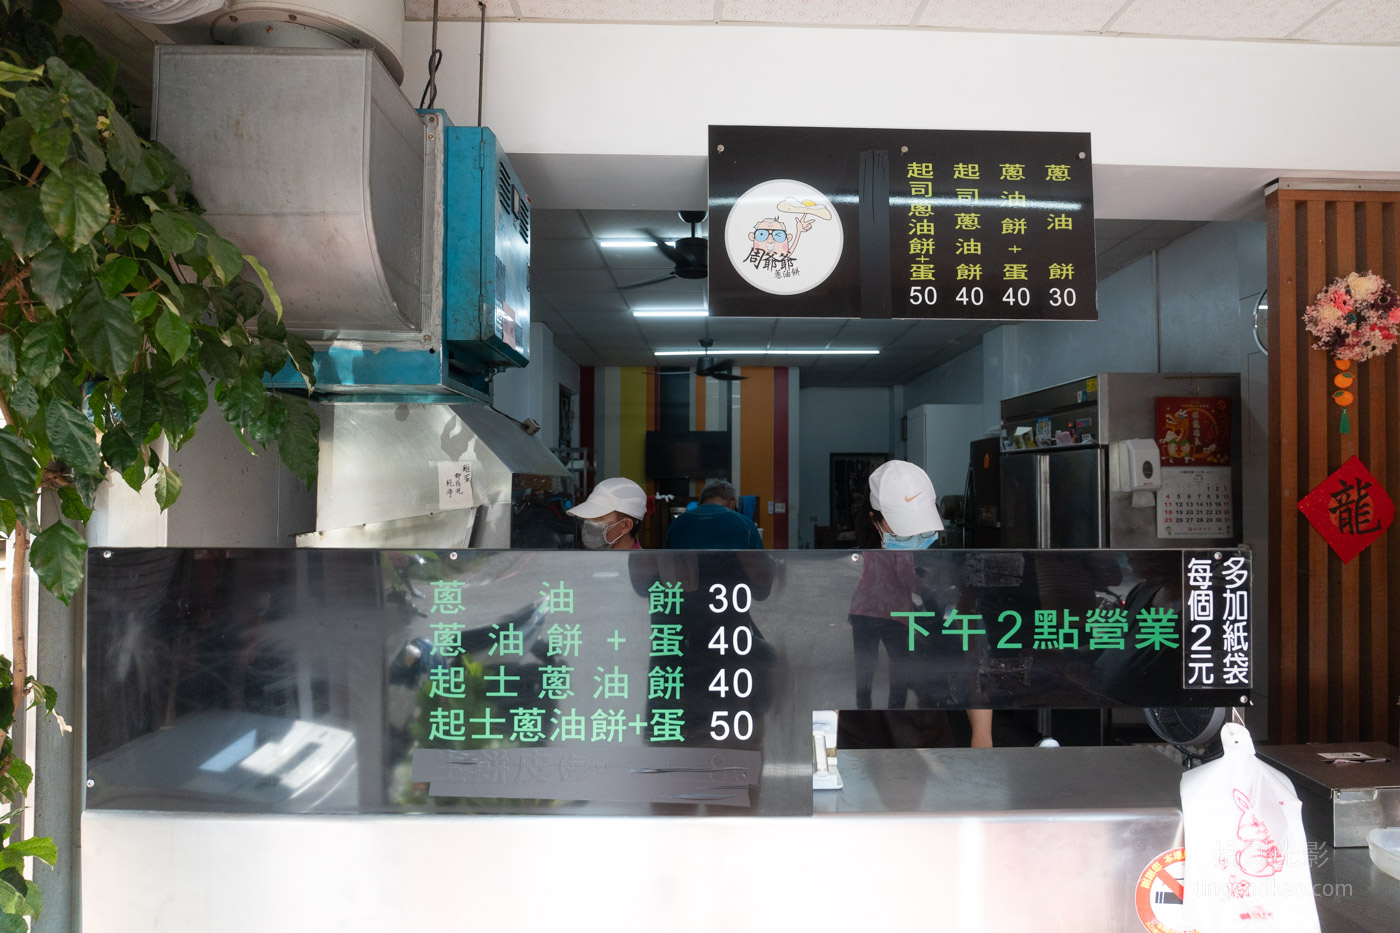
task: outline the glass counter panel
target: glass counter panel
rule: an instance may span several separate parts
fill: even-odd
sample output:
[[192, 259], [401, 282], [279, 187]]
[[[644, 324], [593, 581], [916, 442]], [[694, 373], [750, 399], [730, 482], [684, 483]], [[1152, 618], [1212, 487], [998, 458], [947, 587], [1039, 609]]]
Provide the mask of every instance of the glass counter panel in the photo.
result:
[[1251, 691], [1248, 550], [892, 551], [489, 551], [106, 549], [89, 552], [88, 589], [88, 807], [261, 813], [545, 813], [810, 814], [813, 709], [1004, 709], [1235, 705]]

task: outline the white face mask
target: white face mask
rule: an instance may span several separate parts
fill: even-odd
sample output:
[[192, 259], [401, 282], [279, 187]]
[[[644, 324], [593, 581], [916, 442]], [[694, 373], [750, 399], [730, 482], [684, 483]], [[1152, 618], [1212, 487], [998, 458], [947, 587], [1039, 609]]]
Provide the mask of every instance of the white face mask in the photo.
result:
[[582, 542], [585, 548], [591, 550], [598, 550], [609, 549], [627, 533], [625, 532], [609, 540], [606, 532], [616, 525], [621, 523], [624, 519], [619, 519], [610, 525], [597, 520], [586, 520], [582, 523], [581, 534]]

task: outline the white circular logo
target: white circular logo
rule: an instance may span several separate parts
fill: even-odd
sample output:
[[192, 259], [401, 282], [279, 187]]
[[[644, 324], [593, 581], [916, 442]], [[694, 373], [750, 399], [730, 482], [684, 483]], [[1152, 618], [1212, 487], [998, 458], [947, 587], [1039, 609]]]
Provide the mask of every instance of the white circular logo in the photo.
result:
[[840, 220], [828, 197], [805, 183], [789, 179], [773, 179], [752, 187], [738, 198], [725, 223], [724, 242], [728, 259], [743, 279], [755, 287], [771, 294], [790, 295], [806, 292], [823, 282], [835, 268], [843, 250], [843, 234]]

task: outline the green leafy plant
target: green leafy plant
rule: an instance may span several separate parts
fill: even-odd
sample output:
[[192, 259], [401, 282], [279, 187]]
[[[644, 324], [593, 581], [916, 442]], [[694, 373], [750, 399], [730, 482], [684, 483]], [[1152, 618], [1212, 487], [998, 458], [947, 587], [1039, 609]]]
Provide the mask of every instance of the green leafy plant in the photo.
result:
[[[211, 396], [249, 450], [272, 447], [293, 473], [310, 486], [316, 476], [318, 420], [306, 399], [267, 391], [262, 378], [292, 364], [312, 387], [312, 348], [282, 325], [280, 300], [262, 265], [212, 229], [189, 194], [190, 178], [167, 149], [142, 137], [129, 121], [114, 85], [115, 65], [102, 62], [86, 40], [54, 34], [61, 12], [56, 0], [0, 0], [0, 418], [0, 532], [13, 535], [11, 558], [17, 588], [27, 559], [42, 585], [67, 603], [83, 580], [86, 544], [80, 531], [48, 510], [53, 506], [73, 524], [89, 520], [98, 486], [113, 473], [137, 491], [150, 482], [162, 510], [180, 496], [181, 479], [158, 454], [160, 438], [174, 451], [190, 440]], [[32, 773], [10, 744], [10, 729], [27, 696], [53, 712], [55, 696], [28, 675], [22, 620], [16, 616], [14, 664], [0, 657], [0, 697], [0, 795], [13, 807], [27, 790]], [[25, 929], [23, 916], [36, 916], [41, 905], [37, 888], [20, 875], [25, 855], [53, 862], [52, 841], [11, 841], [6, 823], [0, 826], [0, 932]], [[41, 496], [45, 498], [45, 526], [39, 529]]]

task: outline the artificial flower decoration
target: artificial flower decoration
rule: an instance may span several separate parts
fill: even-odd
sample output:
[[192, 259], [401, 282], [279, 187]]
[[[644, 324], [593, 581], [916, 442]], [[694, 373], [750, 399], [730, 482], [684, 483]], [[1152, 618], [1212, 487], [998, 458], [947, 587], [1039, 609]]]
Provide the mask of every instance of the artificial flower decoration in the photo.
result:
[[1347, 409], [1355, 400], [1353, 362], [1359, 362], [1389, 353], [1400, 337], [1400, 297], [1395, 288], [1379, 276], [1369, 272], [1336, 278], [1306, 309], [1303, 316], [1306, 329], [1317, 339], [1312, 348], [1325, 350], [1333, 356], [1338, 372], [1333, 381], [1336, 389], [1332, 394], [1333, 401], [1342, 409], [1339, 433], [1350, 433]]

